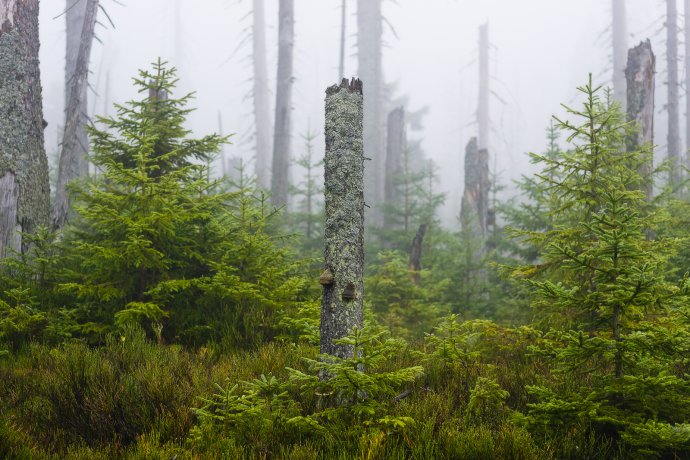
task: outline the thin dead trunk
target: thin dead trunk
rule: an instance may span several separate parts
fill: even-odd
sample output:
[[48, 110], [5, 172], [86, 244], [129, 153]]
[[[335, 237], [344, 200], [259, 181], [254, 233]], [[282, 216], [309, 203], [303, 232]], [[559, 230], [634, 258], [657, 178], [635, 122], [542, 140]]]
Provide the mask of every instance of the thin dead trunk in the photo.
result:
[[7, 257], [12, 251], [25, 252], [27, 248], [19, 232], [34, 233], [40, 225], [49, 225], [49, 208], [50, 192], [47, 161], [44, 146], [44, 131], [45, 123], [43, 117], [39, 62], [38, 0], [0, 0], [0, 76], [0, 126], [0, 259]]
[[419, 228], [413, 240], [411, 247], [408, 267], [410, 271], [410, 278], [412, 283], [416, 285], [419, 283], [420, 279], [421, 263], [421, 259], [424, 239], [427, 228], [427, 224], [422, 223]]
[[339, 69], [339, 73], [338, 78], [340, 79], [345, 78], [344, 71], [345, 73], [345, 61], [346, 39], [347, 10], [347, 0], [341, 0], [341, 25], [340, 48]]
[[680, 184], [680, 169], [679, 154], [680, 148], [679, 125], [679, 95], [678, 72], [678, 40], [677, 9], [676, 0], [666, 0], [667, 12], [666, 24], [667, 36], [667, 61], [668, 83], [668, 99], [667, 103], [668, 117], [668, 137], [667, 141], [668, 155], [671, 170], [669, 178], [671, 186], [677, 190]]
[[686, 160], [686, 168], [690, 169], [690, 0], [685, 0], [684, 5], [685, 25], [685, 77], [686, 99]]
[[384, 180], [383, 175], [385, 163], [384, 116], [383, 101], [384, 103], [383, 86], [382, 54], [383, 19], [381, 7], [381, 0], [358, 0], [357, 22], [358, 26], [357, 38], [358, 60], [358, 73], [364, 84], [364, 156], [372, 161], [365, 167], [365, 193], [366, 201], [371, 209], [370, 216], [373, 225], [381, 225], [381, 212], [380, 207], [384, 199]]
[[88, 89], [88, 69], [97, 15], [99, 0], [83, 0], [87, 2], [84, 17], [84, 21], [81, 33], [81, 39], [73, 76], [70, 82], [68, 101], [62, 147], [60, 155], [58, 177], [55, 200], [52, 217], [53, 228], [61, 229], [67, 220], [70, 209], [70, 200], [67, 189], [68, 182], [80, 177], [81, 151], [79, 147], [79, 140], [80, 126], [83, 130], [83, 115], [80, 97]]
[[272, 171], [271, 196], [272, 204], [277, 207], [286, 206], [288, 201], [290, 157], [291, 106], [293, 77], [294, 27], [294, 0], [280, 0], [279, 13], [279, 29], [277, 82]]
[[266, 33], [264, 0], [253, 0], [252, 21], [252, 33], [253, 47], [252, 54], [253, 76], [253, 94], [256, 151], [255, 172], [258, 185], [266, 190], [270, 190], [272, 153], [272, 123], [270, 109], [270, 91], [269, 86], [266, 47]]
[[478, 149], [489, 149], [490, 115], [490, 80], [489, 57], [490, 42], [489, 41], [489, 23], [480, 26], [479, 51], [479, 100], [477, 114], [478, 128], [479, 126]]
[[614, 99], [621, 104], [622, 110], [626, 109], [626, 83], [625, 72], [628, 46], [627, 45], [627, 21], [626, 0], [612, 0], [612, 34], [613, 56], [613, 89]]
[[342, 84], [327, 88], [325, 134], [326, 142], [325, 171], [325, 270], [320, 279], [323, 289], [321, 309], [320, 342], [320, 353], [346, 358], [354, 356], [352, 346], [338, 345], [333, 342], [350, 333], [355, 326], [361, 327], [363, 323], [364, 220], [364, 204], [363, 181], [364, 167], [363, 144], [363, 106], [362, 81], [354, 79], [350, 82], [343, 78]]
[[[403, 107], [399, 107], [389, 113], [387, 127], [387, 142], [385, 176], [385, 187], [384, 202], [388, 205], [398, 207], [400, 199], [398, 183], [401, 177], [403, 166], [403, 157], [406, 146], [405, 119], [405, 112]], [[395, 226], [395, 222], [391, 221], [390, 216], [384, 215], [384, 228], [391, 229]]]
[[[628, 61], [625, 74], [627, 81], [627, 120], [634, 123], [636, 130], [627, 140], [627, 151], [634, 151], [644, 148], [651, 149], [653, 144], [655, 65], [655, 57], [652, 50], [651, 42], [648, 40], [629, 50]], [[651, 201], [653, 194], [653, 183], [651, 175], [653, 170], [651, 154], [649, 162], [642, 167], [640, 172], [645, 179], [645, 192], [648, 200]]]
[[488, 230], [488, 211], [490, 182], [488, 160], [488, 153], [486, 149], [478, 149], [478, 143], [476, 138], [472, 138], [466, 147], [465, 160], [465, 181], [461, 215], [463, 225], [471, 236], [482, 240], [486, 238]]

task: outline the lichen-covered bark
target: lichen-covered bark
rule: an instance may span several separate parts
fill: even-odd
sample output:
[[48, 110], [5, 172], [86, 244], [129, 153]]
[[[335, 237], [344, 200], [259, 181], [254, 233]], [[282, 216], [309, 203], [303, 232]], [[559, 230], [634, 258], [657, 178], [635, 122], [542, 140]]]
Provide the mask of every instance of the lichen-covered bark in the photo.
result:
[[67, 189], [68, 182], [76, 179], [82, 175], [85, 163], [84, 152], [85, 146], [80, 145], [80, 138], [83, 134], [85, 115], [82, 111], [82, 95], [86, 93], [88, 85], [88, 69], [97, 15], [99, 0], [81, 0], [86, 2], [83, 25], [81, 30], [79, 47], [72, 77], [68, 84], [68, 89], [65, 125], [59, 163], [58, 176], [55, 199], [52, 216], [53, 227], [59, 229], [65, 224], [70, 210], [70, 201]]
[[[654, 114], [655, 57], [652, 50], [651, 42], [648, 40], [629, 50], [627, 67], [625, 72], [627, 83], [627, 120], [633, 122], [637, 129], [627, 140], [627, 151], [634, 151], [645, 146], [651, 147], [653, 144]], [[650, 162], [642, 167], [641, 174], [648, 179], [645, 186], [645, 191], [648, 200], [652, 200], [653, 184], [650, 176], [653, 169], [650, 157]]]
[[47, 160], [44, 148], [42, 101], [39, 67], [38, 0], [0, 0], [0, 175], [7, 190], [15, 190], [2, 198], [3, 204], [0, 208], [0, 235], [9, 235], [0, 237], [0, 257], [6, 256], [8, 241], [12, 248], [26, 250], [17, 231], [34, 232], [39, 226], [49, 224], [49, 186]]
[[680, 145], [679, 128], [679, 95], [678, 72], [678, 42], [677, 7], [676, 0], [666, 0], [667, 11], [666, 20], [667, 42], [666, 40], [668, 85], [667, 87], [668, 93], [667, 107], [668, 113], [668, 134], [667, 141], [668, 157], [671, 169], [669, 177], [670, 183], [673, 187], [678, 187], [680, 183], [681, 172], [679, 158]]
[[252, 93], [253, 97], [255, 126], [255, 142], [256, 154], [255, 171], [258, 185], [267, 190], [271, 188], [272, 134], [273, 130], [270, 111], [270, 94], [268, 78], [266, 47], [265, 13], [264, 0], [253, 0], [252, 19], [252, 44], [253, 89]]
[[290, 159], [291, 108], [293, 77], [294, 25], [294, 0], [280, 0], [279, 13], [279, 32], [277, 81], [274, 134], [274, 145], [272, 167], [271, 199], [274, 206], [286, 206], [288, 198]]
[[357, 37], [358, 73], [364, 84], [364, 153], [366, 158], [371, 159], [365, 171], [365, 191], [366, 201], [370, 208], [368, 215], [372, 224], [381, 225], [381, 217], [380, 206], [384, 200], [385, 141], [384, 136], [385, 120], [382, 60], [382, 41], [383, 31], [382, 0], [358, 0], [357, 19], [358, 28]]
[[[399, 179], [402, 172], [402, 163], [404, 151], [406, 147], [405, 122], [405, 112], [403, 107], [399, 107], [389, 113], [387, 128], [387, 142], [385, 176], [385, 193], [384, 198], [386, 204], [393, 206], [399, 205], [400, 195], [396, 182]], [[384, 228], [392, 229], [394, 225], [384, 214]]]
[[490, 89], [489, 50], [490, 46], [489, 37], [489, 23], [480, 26], [479, 41], [479, 99], [477, 113], [477, 119], [479, 131], [478, 140], [478, 149], [489, 149], [490, 113]]
[[[66, 0], [66, 9], [65, 13], [66, 27], [65, 94], [65, 121], [70, 117], [67, 111], [70, 105], [71, 85], [77, 69], [77, 63], [87, 4], [89, 0]], [[88, 163], [87, 154], [89, 150], [89, 140], [85, 128], [88, 122], [88, 85], [84, 84], [79, 95], [79, 121], [77, 127], [77, 141], [74, 146], [75, 151], [70, 153], [76, 163], [79, 177], [84, 177], [88, 175]]]
[[626, 108], [626, 84], [625, 71], [627, 55], [627, 23], [626, 0], [612, 0], [612, 34], [613, 56], [613, 79], [612, 77], [614, 99], [620, 103], [623, 110]]
[[332, 281], [324, 283], [321, 308], [320, 345], [321, 353], [342, 357], [352, 357], [353, 351], [350, 347], [334, 344], [334, 341], [347, 335], [356, 326], [361, 327], [363, 322], [364, 212], [363, 106], [362, 82], [354, 79], [350, 82], [344, 79], [340, 86], [336, 85], [327, 89], [325, 132], [326, 147], [325, 160], [325, 267], [332, 275]]
[[413, 239], [410, 251], [409, 262], [408, 267], [410, 271], [410, 278], [412, 283], [416, 285], [420, 282], [421, 261], [423, 245], [423, 241], [427, 230], [427, 224], [422, 223], [419, 227], [418, 231]]

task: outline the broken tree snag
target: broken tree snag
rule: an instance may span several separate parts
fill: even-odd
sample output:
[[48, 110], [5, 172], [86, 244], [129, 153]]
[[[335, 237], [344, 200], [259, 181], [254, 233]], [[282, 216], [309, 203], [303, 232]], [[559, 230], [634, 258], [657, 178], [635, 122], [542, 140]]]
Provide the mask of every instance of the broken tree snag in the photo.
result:
[[68, 183], [80, 177], [84, 167], [84, 150], [86, 146], [80, 145], [80, 141], [84, 125], [84, 115], [82, 111], [82, 95], [87, 92], [89, 63], [97, 15], [99, 0], [82, 0], [87, 2], [84, 13], [84, 19], [78, 53], [74, 67], [74, 73], [69, 84], [69, 91], [67, 97], [66, 119], [59, 162], [58, 178], [54, 205], [52, 215], [53, 228], [60, 229], [64, 226], [70, 211], [70, 201], [67, 189]]
[[16, 231], [34, 233], [38, 227], [49, 224], [49, 203], [50, 193], [47, 160], [44, 148], [44, 125], [38, 53], [39, 49], [38, 15], [39, 0], [0, 0], [0, 99], [0, 179], [0, 258], [6, 257], [10, 248], [21, 252], [27, 250]]
[[410, 271], [411, 282], [416, 285], [420, 282], [421, 261], [423, 242], [427, 228], [427, 224], [420, 224], [418, 231], [413, 240], [410, 252], [409, 263], [408, 267]]
[[326, 150], [325, 155], [325, 266], [322, 284], [323, 290], [321, 309], [320, 348], [321, 353], [345, 358], [354, 356], [352, 347], [333, 343], [349, 334], [355, 326], [363, 327], [364, 205], [363, 104], [362, 83], [359, 79], [343, 80], [341, 84], [332, 86], [326, 90], [325, 129]]
[[487, 149], [478, 149], [477, 138], [472, 138], [466, 147], [465, 160], [465, 181], [461, 212], [462, 224], [472, 237], [483, 239], [487, 236], [488, 228], [488, 215], [490, 180], [489, 176], [488, 153]]
[[667, 83], [667, 101], [668, 121], [667, 144], [668, 156], [670, 167], [669, 181], [676, 194], [680, 192], [679, 187], [681, 183], [680, 144], [679, 125], [679, 101], [678, 58], [678, 16], [676, 0], [666, 0], [666, 30], [667, 34], [666, 45], [667, 71], [668, 80]]
[[[631, 152], [642, 149], [652, 149], [653, 142], [654, 114], [655, 57], [649, 40], [648, 40], [629, 50], [627, 67], [625, 72], [627, 83], [627, 120], [634, 123], [635, 131], [627, 138], [627, 150]], [[653, 170], [651, 150], [649, 156], [649, 161], [642, 166], [640, 172], [645, 181], [644, 190], [649, 201], [653, 198], [653, 183], [651, 175]]]
[[[399, 204], [398, 181], [402, 172], [402, 163], [404, 152], [406, 145], [405, 120], [405, 112], [403, 107], [398, 107], [389, 113], [387, 125], [387, 146], [386, 155], [384, 203], [395, 208]], [[391, 218], [390, 214], [384, 214], [384, 228], [389, 229], [393, 229], [395, 225], [394, 219]]]

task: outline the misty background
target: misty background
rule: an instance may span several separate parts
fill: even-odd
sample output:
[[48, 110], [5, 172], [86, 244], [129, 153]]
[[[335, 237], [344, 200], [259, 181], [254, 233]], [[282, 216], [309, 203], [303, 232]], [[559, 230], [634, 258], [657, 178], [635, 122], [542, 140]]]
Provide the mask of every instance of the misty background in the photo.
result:
[[[490, 25], [492, 90], [490, 160], [507, 197], [514, 195], [510, 182], [531, 169], [525, 152], [542, 150], [546, 142], [544, 132], [552, 115], [564, 113], [559, 103], [579, 104], [576, 87], [585, 83], [590, 71], [597, 83], [611, 85], [611, 1], [596, 0], [489, 0], [480, 2], [463, 0], [390, 0], [382, 4], [385, 17], [383, 71], [386, 84], [394, 85], [393, 96], [409, 98], [408, 111], [429, 107], [422, 131], [410, 133], [410, 138], [421, 140], [425, 154], [438, 165], [438, 192], [448, 193], [441, 217], [445, 225], [457, 225], [463, 181], [464, 147], [477, 131], [475, 120], [478, 96], [478, 27], [487, 21]], [[250, 41], [246, 39], [251, 22], [251, 1], [209, 0], [107, 0], [102, 3], [115, 27], [101, 13], [91, 60], [89, 115], [114, 114], [112, 105], [137, 97], [130, 79], [160, 56], [179, 69], [178, 95], [195, 90], [194, 111], [188, 125], [197, 135], [214, 132], [233, 133], [232, 144], [225, 147], [224, 157], [239, 156], [247, 162], [253, 162]], [[318, 133], [316, 156], [323, 157], [323, 125], [325, 89], [338, 81], [340, 25], [340, 0], [296, 0], [295, 5], [295, 77], [293, 102], [292, 155], [297, 158], [304, 150], [302, 137], [310, 128]], [[54, 169], [64, 122], [65, 1], [43, 0], [40, 15], [41, 50], [40, 54], [46, 128], [46, 149]], [[658, 0], [628, 1], [628, 48], [650, 37], [657, 59], [655, 140], [658, 156], [665, 156], [666, 122], [665, 106], [664, 3]], [[266, 1], [268, 64], [272, 88], [276, 86], [278, 0]], [[356, 1], [348, 4], [346, 76], [357, 76], [356, 45]], [[220, 159], [214, 163], [214, 175], [222, 174]], [[293, 180], [303, 173], [294, 165]]]

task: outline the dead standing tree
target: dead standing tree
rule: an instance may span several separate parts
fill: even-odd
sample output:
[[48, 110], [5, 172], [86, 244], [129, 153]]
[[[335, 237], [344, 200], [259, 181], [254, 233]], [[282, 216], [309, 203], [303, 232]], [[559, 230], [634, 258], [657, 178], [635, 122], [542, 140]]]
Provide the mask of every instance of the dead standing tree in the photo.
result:
[[612, 77], [614, 99], [621, 104], [622, 109], [625, 110], [626, 106], [626, 78], [625, 73], [627, 54], [627, 23], [626, 0], [612, 0], [612, 43], [613, 79]]
[[252, 94], [254, 109], [256, 158], [255, 171], [258, 185], [267, 190], [270, 189], [270, 171], [272, 159], [272, 141], [271, 137], [272, 123], [270, 109], [270, 103], [267, 60], [266, 55], [266, 33], [264, 0], [253, 0], [252, 17], [252, 54], [253, 84]]
[[[646, 41], [629, 50], [627, 67], [625, 73], [627, 81], [627, 120], [634, 123], [636, 129], [627, 140], [627, 151], [634, 151], [644, 148], [651, 149], [653, 144], [654, 112], [655, 58], [650, 41]], [[649, 162], [642, 167], [640, 172], [645, 179], [645, 191], [647, 199], [651, 201], [653, 194], [653, 184], [651, 176], [653, 169], [651, 154]]]
[[412, 242], [409, 259], [408, 268], [410, 272], [410, 279], [413, 284], [417, 285], [420, 280], [420, 273], [422, 268], [421, 261], [424, 238], [427, 230], [427, 224], [423, 223], [419, 227], [418, 231], [415, 236]]
[[321, 353], [345, 358], [354, 356], [352, 347], [333, 343], [349, 334], [355, 326], [363, 327], [364, 209], [363, 105], [362, 82], [356, 78], [349, 82], [343, 78], [342, 83], [328, 88], [326, 94], [325, 138], [326, 142], [325, 167], [325, 269], [320, 278], [323, 289], [321, 309], [320, 348]]
[[[398, 182], [403, 171], [403, 158], [406, 147], [406, 136], [405, 111], [403, 107], [398, 107], [389, 113], [387, 127], [387, 140], [386, 159], [384, 197], [385, 203], [390, 206], [398, 206], [400, 199], [400, 195]], [[393, 229], [396, 223], [392, 216], [388, 215], [384, 215], [384, 228], [389, 229]]]
[[11, 251], [24, 252], [27, 246], [22, 242], [21, 232], [34, 233], [40, 225], [48, 225], [50, 192], [47, 160], [44, 147], [44, 125], [39, 64], [39, 35], [38, 22], [39, 0], [0, 0], [0, 76], [0, 125], [0, 259], [7, 257]]
[[676, 0], [666, 0], [666, 25], [667, 39], [666, 44], [667, 48], [668, 98], [667, 104], [668, 118], [668, 135], [667, 139], [668, 157], [671, 169], [669, 179], [670, 185], [675, 189], [680, 186], [680, 169], [679, 154], [680, 148], [679, 125], [679, 95], [678, 72], [678, 27], [677, 23], [678, 17]]
[[491, 184], [489, 173], [489, 166], [488, 151], [484, 149], [479, 149], [477, 139], [473, 137], [466, 147], [465, 160], [465, 183], [461, 209], [462, 223], [468, 235], [475, 239], [479, 239], [483, 242], [488, 233], [489, 191]]
[[83, 113], [81, 109], [81, 96], [87, 90], [88, 82], [88, 69], [99, 4], [99, 0], [83, 0], [87, 2], [84, 14], [84, 21], [81, 33], [81, 40], [72, 78], [70, 82], [67, 100], [66, 118], [60, 157], [55, 201], [52, 216], [52, 224], [54, 228], [59, 229], [63, 227], [70, 211], [70, 201], [67, 189], [67, 184], [80, 176], [81, 167], [83, 160], [79, 144], [80, 132], [83, 128]]
[[272, 193], [271, 200], [275, 207], [285, 206], [288, 200], [290, 155], [291, 114], [293, 75], [294, 27], [294, 0], [280, 0], [279, 8], [278, 55], [277, 83], [273, 151], [271, 191]]

